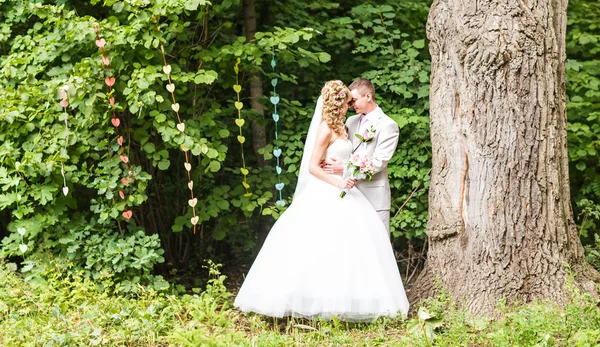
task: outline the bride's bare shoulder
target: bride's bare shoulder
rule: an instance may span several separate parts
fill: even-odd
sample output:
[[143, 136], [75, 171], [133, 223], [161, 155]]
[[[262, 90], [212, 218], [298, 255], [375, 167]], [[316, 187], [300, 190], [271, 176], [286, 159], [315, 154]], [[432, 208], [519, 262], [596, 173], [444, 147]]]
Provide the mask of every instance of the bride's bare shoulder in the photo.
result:
[[333, 132], [332, 130], [327, 123], [323, 122], [319, 125], [318, 132], [318, 133], [323, 134], [330, 134]]

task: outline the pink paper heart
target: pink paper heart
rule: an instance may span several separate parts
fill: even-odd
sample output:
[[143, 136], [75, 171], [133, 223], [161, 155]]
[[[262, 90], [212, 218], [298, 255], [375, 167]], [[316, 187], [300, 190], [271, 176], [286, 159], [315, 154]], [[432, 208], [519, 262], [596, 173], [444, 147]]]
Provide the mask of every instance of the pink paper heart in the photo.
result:
[[171, 71], [171, 66], [169, 65], [165, 65], [164, 67], [163, 65], [163, 70], [165, 74], [169, 75]]
[[120, 195], [121, 199], [125, 199], [125, 195], [124, 195], [123, 191], [120, 190], [119, 193], [119, 197]]
[[120, 120], [117, 118], [112, 118], [111, 121], [112, 125], [117, 129], [120, 124]]
[[121, 179], [121, 181], [124, 186], [128, 186], [129, 184], [129, 183], [128, 179], [124, 177], [124, 178]]
[[104, 57], [103, 55], [102, 59], [103, 63], [105, 66], [109, 66], [110, 61], [108, 57]]
[[128, 211], [124, 211], [122, 214], [124, 218], [129, 219], [132, 217], [132, 211], [130, 210], [126, 210]]
[[112, 87], [113, 86], [115, 82], [115, 78], [113, 77], [108, 77], [105, 79], [105, 83], [110, 87]]
[[188, 187], [191, 191], [193, 188], [193, 181], [189, 181], [188, 183]]
[[66, 108], [69, 104], [67, 100], [65, 99], [64, 99], [60, 102], [60, 106], [63, 106], [61, 107]]
[[195, 225], [198, 223], [199, 217], [197, 216], [191, 218], [191, 222], [194, 226]]
[[128, 157], [124, 155], [122, 155], [120, 156], [121, 160], [125, 163], [128, 163], [129, 161]]
[[192, 207], [195, 207], [197, 203], [197, 198], [193, 198], [193, 199], [188, 200], [188, 204]]
[[115, 102], [115, 98], [113, 97], [112, 96], [109, 100], [110, 105], [113, 106], [114, 106]]
[[123, 136], [119, 136], [117, 140], [118, 144], [121, 146], [122, 146], [123, 140]]
[[99, 48], [103, 48], [105, 45], [105, 40], [101, 38], [96, 40], [96, 44]]

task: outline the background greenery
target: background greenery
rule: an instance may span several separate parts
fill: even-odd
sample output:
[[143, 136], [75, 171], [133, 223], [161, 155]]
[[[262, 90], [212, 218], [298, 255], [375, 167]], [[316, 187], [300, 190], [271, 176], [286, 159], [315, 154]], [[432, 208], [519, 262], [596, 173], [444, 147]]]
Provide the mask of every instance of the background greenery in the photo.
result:
[[[170, 0], [0, 1], [0, 205], [0, 256], [31, 278], [46, 279], [56, 261], [84, 277], [99, 279], [110, 275], [118, 291], [133, 292], [137, 283], [149, 283], [159, 290], [179, 281], [199, 285], [207, 272], [201, 268], [204, 258], [233, 267], [250, 262], [257, 248], [259, 228], [271, 225], [283, 210], [275, 204], [277, 176], [274, 157], [275, 133], [270, 97], [272, 77], [278, 79], [279, 144], [283, 150], [283, 197], [290, 204], [305, 134], [320, 87], [329, 79], [340, 79], [348, 83], [358, 76], [368, 77], [377, 85], [377, 100], [386, 113], [398, 122], [401, 134], [397, 151], [389, 166], [393, 193], [391, 230], [404, 278], [410, 282], [424, 259], [430, 160], [428, 97], [430, 63], [425, 32], [429, 1], [344, 1], [254, 0], [258, 30], [254, 41], [245, 38], [243, 1]], [[599, 267], [600, 177], [598, 173], [600, 59], [598, 52], [600, 6], [594, 1], [571, 0], [569, 6], [567, 80], [571, 182], [575, 216], [590, 261]], [[114, 97], [135, 181], [127, 186], [120, 181], [126, 168], [120, 160], [108, 100]], [[167, 90], [160, 44], [164, 47], [188, 136], [180, 135]], [[180, 144], [191, 149], [194, 192], [199, 200], [196, 210], [200, 219], [197, 232], [193, 232], [184, 157]], [[234, 64], [240, 58], [245, 145], [237, 141]], [[250, 109], [249, 86], [257, 72], [262, 78], [264, 115]], [[250, 121], [266, 128], [266, 146], [254, 149]], [[103, 66], [93, 26], [99, 27], [110, 62], [111, 74]], [[240, 173], [242, 150], [248, 167], [251, 196], [245, 196]], [[69, 84], [67, 113], [61, 108], [59, 88]], [[61, 163], [64, 167], [70, 194], [62, 195]], [[115, 75], [114, 93], [110, 94], [103, 78]], [[134, 211], [129, 223], [121, 215], [126, 205]], [[64, 118], [69, 123], [69, 142], [65, 149]], [[120, 200], [117, 191], [124, 190], [128, 200]], [[271, 67], [272, 51], [277, 63]]]

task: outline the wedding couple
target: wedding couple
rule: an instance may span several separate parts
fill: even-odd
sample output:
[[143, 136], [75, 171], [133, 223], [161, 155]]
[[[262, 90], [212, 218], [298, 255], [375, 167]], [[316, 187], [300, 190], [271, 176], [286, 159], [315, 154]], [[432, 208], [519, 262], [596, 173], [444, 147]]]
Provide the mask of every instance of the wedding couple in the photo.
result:
[[[306, 140], [297, 187], [292, 204], [280, 217], [273, 227], [252, 266], [235, 300], [235, 305], [243, 311], [249, 311], [275, 317], [286, 316], [329, 319], [335, 317], [347, 321], [371, 321], [380, 316], [394, 316], [407, 313], [409, 306], [389, 239], [390, 189], [387, 174], [387, 165], [395, 150], [398, 140], [398, 126], [375, 104], [375, 88], [368, 79], [360, 78], [347, 87], [340, 81], [328, 81], [322, 89]], [[344, 174], [344, 167], [352, 154], [366, 155], [371, 161], [375, 172], [371, 180], [357, 180]], [[353, 107], [357, 114], [345, 120], [348, 107]], [[339, 192], [346, 188], [347, 193], [342, 199]]]

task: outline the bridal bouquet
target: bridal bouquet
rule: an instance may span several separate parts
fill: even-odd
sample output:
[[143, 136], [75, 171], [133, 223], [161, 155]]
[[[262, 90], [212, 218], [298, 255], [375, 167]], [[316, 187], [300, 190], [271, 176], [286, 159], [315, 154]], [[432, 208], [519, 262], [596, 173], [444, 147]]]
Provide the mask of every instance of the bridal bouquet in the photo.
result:
[[[366, 179], [371, 181], [373, 175], [375, 170], [372, 162], [372, 158], [365, 155], [353, 154], [350, 158], [346, 165], [346, 169], [344, 173], [343, 177], [353, 177], [357, 179]], [[343, 198], [347, 194], [348, 190], [347, 188], [343, 188], [340, 194], [340, 198]]]

